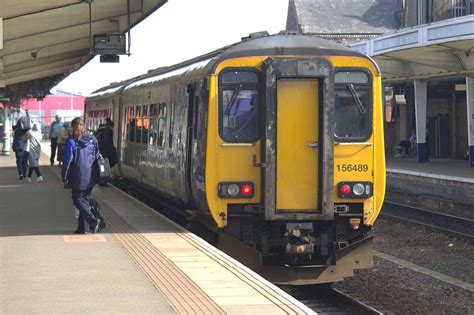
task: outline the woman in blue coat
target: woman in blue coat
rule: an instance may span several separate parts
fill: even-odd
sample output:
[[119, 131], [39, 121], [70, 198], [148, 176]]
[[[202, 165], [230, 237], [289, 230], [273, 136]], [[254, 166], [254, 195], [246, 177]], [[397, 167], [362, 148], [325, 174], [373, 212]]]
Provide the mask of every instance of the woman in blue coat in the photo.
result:
[[83, 119], [77, 116], [71, 123], [73, 129], [72, 136], [65, 143], [62, 160], [62, 178], [66, 188], [72, 188], [72, 198], [74, 206], [80, 211], [78, 222], [78, 228], [74, 233], [79, 234], [83, 234], [87, 232], [85, 225], [85, 220], [89, 224], [90, 229], [93, 233], [97, 232], [99, 228], [100, 220], [93, 215], [91, 211], [89, 199], [94, 185], [98, 183], [98, 177], [97, 160], [99, 157], [99, 152], [97, 140], [93, 135], [86, 130]]

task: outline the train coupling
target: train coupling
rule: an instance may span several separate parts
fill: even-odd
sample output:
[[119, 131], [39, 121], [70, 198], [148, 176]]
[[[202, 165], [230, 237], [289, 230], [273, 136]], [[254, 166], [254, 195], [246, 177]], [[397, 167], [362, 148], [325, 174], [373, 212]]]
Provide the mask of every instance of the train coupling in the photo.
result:
[[285, 251], [287, 255], [310, 255], [315, 253], [315, 240], [312, 235], [313, 227], [312, 223], [287, 223], [287, 229], [285, 235], [287, 241], [285, 247]]

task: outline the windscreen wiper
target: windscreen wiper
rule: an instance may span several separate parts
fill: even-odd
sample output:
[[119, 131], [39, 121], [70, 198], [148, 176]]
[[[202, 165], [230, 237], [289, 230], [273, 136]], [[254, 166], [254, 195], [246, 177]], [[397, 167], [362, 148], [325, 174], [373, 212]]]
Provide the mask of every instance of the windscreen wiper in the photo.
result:
[[231, 110], [238, 95], [241, 89], [242, 85], [240, 84], [238, 85], [237, 85], [233, 92], [233, 93], [229, 101], [229, 103], [227, 107], [224, 112], [225, 115], [229, 114], [230, 110]]
[[353, 84], [348, 84], [348, 88], [352, 95], [361, 114], [364, 115], [366, 114], [366, 110], [363, 105], [357, 93]]

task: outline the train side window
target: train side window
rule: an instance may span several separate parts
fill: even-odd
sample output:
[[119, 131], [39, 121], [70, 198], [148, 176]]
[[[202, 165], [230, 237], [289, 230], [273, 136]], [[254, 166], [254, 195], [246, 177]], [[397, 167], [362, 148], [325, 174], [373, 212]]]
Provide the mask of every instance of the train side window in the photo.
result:
[[259, 116], [259, 74], [256, 69], [242, 68], [236, 69], [226, 69], [219, 75], [219, 132], [222, 139], [228, 142], [255, 142], [259, 137], [258, 114]]
[[369, 72], [357, 69], [352, 69], [348, 70], [337, 70], [335, 77], [335, 138], [339, 141], [366, 141], [372, 135], [372, 84]]
[[170, 104], [170, 108], [169, 123], [169, 140], [168, 144], [169, 148], [173, 148], [172, 147], [173, 134], [172, 134], [174, 122], [174, 101], [172, 100]]
[[150, 107], [150, 115], [148, 116], [153, 117], [158, 115], [158, 104], [151, 104]]
[[148, 145], [153, 146], [157, 143], [158, 131], [158, 122], [156, 117], [154, 117], [150, 118], [149, 136]]
[[165, 143], [166, 137], [165, 139], [166, 122], [167, 104], [165, 103], [160, 103], [158, 109], [158, 127], [157, 146], [161, 148], [165, 147]]

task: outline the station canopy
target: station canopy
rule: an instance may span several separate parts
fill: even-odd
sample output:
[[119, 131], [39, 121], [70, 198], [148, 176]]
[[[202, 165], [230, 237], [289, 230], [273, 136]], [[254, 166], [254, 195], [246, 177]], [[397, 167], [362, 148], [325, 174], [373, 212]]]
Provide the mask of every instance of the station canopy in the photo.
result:
[[0, 0], [0, 86], [6, 85], [6, 93], [12, 101], [20, 97], [31, 96], [41, 97], [47, 94], [51, 88], [72, 72], [78, 69], [94, 57], [91, 53], [91, 39], [94, 35], [123, 34], [165, 4], [168, 0], [43, 0], [39, 1], [23, 0]]
[[418, 26], [387, 34], [368, 40], [355, 43], [349, 46], [374, 58], [381, 70], [384, 82], [397, 81], [408, 81], [416, 79], [461, 76], [474, 73], [474, 15], [466, 16]]

